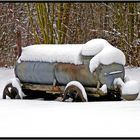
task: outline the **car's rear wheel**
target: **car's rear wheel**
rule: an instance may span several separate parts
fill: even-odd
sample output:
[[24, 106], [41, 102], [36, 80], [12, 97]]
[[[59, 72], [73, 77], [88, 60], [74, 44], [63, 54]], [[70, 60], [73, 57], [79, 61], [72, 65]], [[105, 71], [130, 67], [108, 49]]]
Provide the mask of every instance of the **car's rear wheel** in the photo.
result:
[[21, 99], [21, 98], [19, 94], [18, 89], [15, 87], [13, 87], [12, 83], [10, 83], [6, 85], [3, 92], [3, 97], [1, 98], [5, 99], [9, 99], [7, 98], [14, 99]]

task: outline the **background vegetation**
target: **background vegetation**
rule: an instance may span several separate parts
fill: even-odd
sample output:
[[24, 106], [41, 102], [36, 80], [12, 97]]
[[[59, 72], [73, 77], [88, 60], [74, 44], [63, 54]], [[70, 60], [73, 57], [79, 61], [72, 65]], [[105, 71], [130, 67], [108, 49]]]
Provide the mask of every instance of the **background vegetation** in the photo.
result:
[[96, 38], [102, 38], [106, 39], [111, 43], [116, 46], [124, 52], [126, 56], [127, 60], [127, 65], [140, 66], [140, 3], [125, 3], [109, 2], [107, 3], [0, 3], [0, 62], [0, 66], [10, 66], [14, 65], [16, 58], [14, 55], [14, 48], [17, 43], [21, 43], [22, 47], [32, 44], [38, 43], [53, 44], [60, 44], [67, 43], [71, 44], [78, 43], [84, 43], [91, 39]]

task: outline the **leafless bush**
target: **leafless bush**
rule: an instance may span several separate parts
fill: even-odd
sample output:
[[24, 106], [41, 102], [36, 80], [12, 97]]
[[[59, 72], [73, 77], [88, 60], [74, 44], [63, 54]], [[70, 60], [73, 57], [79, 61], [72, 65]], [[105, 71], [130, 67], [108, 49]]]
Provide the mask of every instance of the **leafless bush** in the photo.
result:
[[[15, 59], [13, 46], [15, 46], [18, 38], [16, 35], [17, 31], [21, 32], [21, 41], [22, 47], [32, 44], [39, 43], [84, 43], [91, 39], [96, 38], [102, 38], [106, 39], [111, 43], [119, 48], [125, 53], [128, 65], [140, 66], [140, 11], [140, 3], [114, 3], [72, 3], [68, 4], [64, 3], [48, 3], [44, 4], [36, 3], [0, 3], [0, 58], [0, 66], [9, 65], [14, 65]], [[40, 40], [37, 43], [37, 37]]]

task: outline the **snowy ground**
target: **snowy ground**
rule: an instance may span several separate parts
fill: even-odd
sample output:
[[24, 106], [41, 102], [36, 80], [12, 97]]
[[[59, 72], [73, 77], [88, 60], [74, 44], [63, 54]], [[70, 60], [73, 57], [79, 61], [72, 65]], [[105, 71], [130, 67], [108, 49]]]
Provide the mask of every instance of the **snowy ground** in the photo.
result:
[[[139, 134], [140, 126], [140, 95], [135, 101], [99, 102], [75, 103], [66, 103], [54, 101], [30, 100], [0, 100], [0, 137], [140, 137], [140, 132]], [[2, 96], [2, 91], [7, 80], [14, 77], [13, 69], [0, 68], [0, 99]], [[126, 73], [130, 78], [138, 81], [140, 86], [140, 68], [130, 68], [126, 67]]]

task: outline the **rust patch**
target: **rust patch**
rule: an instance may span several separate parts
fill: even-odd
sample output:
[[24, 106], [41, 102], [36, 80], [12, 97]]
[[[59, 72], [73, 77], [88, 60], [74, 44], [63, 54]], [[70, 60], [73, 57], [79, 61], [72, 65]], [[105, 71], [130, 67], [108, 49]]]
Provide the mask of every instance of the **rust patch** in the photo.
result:
[[89, 65], [82, 65], [66, 64], [60, 63], [56, 65], [55, 70], [56, 79], [57, 79], [59, 83], [67, 84], [68, 82], [73, 81], [80, 81], [82, 85], [83, 84], [85, 86], [91, 86], [96, 85], [96, 77], [93, 77], [95, 76], [91, 73], [90, 72], [88, 66]]
[[64, 89], [64, 87], [63, 86], [59, 87], [60, 86], [45, 85], [35, 84], [24, 83], [22, 86], [23, 89], [27, 89], [37, 91], [46, 91], [44, 92], [49, 93], [58, 94], [63, 93]]

